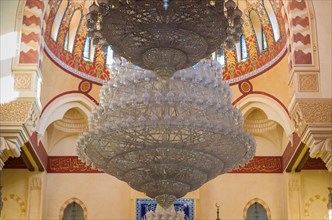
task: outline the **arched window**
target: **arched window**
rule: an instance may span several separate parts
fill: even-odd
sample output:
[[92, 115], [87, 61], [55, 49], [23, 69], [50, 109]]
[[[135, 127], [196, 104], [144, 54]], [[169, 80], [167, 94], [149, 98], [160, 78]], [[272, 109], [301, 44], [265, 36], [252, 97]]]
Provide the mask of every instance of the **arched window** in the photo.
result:
[[110, 66], [111, 65], [112, 65], [114, 61], [113, 58], [113, 51], [110, 46], [107, 47], [106, 58], [106, 65]]
[[248, 55], [246, 43], [244, 35], [241, 35], [240, 42], [241, 56], [241, 60], [244, 60], [248, 58]]
[[250, 206], [247, 210], [247, 216], [246, 220], [268, 220], [267, 213], [265, 209], [262, 205], [257, 202], [256, 202]]
[[90, 60], [91, 59], [90, 55], [91, 45], [91, 39], [90, 37], [86, 37], [84, 47], [83, 54], [83, 58]]
[[77, 9], [73, 14], [69, 24], [68, 32], [68, 46], [64, 49], [71, 53], [73, 52], [75, 40], [77, 33], [77, 31], [81, 22], [82, 14], [81, 10]]
[[263, 0], [263, 3], [264, 5], [268, 16], [272, 27], [274, 38], [275, 41], [278, 41], [280, 38], [280, 31], [276, 15], [271, 3], [270, 0]]
[[57, 39], [57, 38], [60, 26], [65, 13], [68, 5], [69, 0], [63, 0], [58, 8], [54, 19], [53, 22], [51, 30], [51, 37], [55, 42]]
[[266, 37], [265, 35], [263, 26], [259, 17], [256, 11], [252, 10], [250, 13], [250, 18], [252, 26], [254, 30], [258, 47], [260, 53], [261, 52], [266, 49], [267, 49]]
[[65, 50], [68, 50], [68, 41], [69, 35], [68, 30], [65, 36], [64, 47]]
[[82, 207], [74, 201], [74, 202], [71, 203], [67, 205], [67, 206], [64, 210], [64, 212], [62, 220], [85, 220], [84, 216], [84, 212]]

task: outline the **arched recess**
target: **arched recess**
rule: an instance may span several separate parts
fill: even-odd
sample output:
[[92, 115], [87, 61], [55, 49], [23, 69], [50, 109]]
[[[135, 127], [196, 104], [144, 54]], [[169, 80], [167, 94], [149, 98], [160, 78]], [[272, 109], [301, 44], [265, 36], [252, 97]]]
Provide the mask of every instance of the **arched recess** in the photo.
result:
[[246, 205], [243, 210], [243, 219], [246, 220], [247, 220], [247, 211], [253, 204], [257, 203], [263, 206], [266, 211], [267, 219], [267, 220], [271, 220], [271, 212], [267, 204], [268, 203], [266, 203], [262, 200], [258, 198], [253, 198], [255, 199], [250, 200]]
[[264, 51], [267, 47], [266, 36], [264, 31], [263, 24], [258, 14], [255, 10], [251, 10], [249, 13], [249, 15], [253, 30], [255, 34], [257, 45], [258, 48], [260, 53]]
[[[324, 209], [325, 209], [327, 202], [328, 202], [326, 197], [323, 197], [319, 195], [314, 195], [316, 196], [313, 196], [307, 199], [304, 206], [304, 215], [306, 216], [310, 216], [310, 208], [312, 204], [318, 201], [321, 201], [322, 207], [324, 207]], [[317, 213], [315, 214], [319, 214], [321, 213]], [[311, 217], [313, 217], [312, 215]]]
[[292, 134], [294, 129], [293, 129], [291, 121], [288, 114], [282, 106], [275, 100], [267, 96], [265, 96], [258, 94], [250, 94], [245, 97], [238, 102], [237, 101], [236, 105], [242, 112], [244, 119], [254, 110], [257, 109], [261, 109], [266, 115], [268, 119], [275, 121], [282, 126], [287, 136], [291, 135]]
[[77, 109], [87, 118], [91, 111], [95, 108], [96, 108], [96, 104], [91, 100], [86, 97], [85, 95], [77, 93], [73, 94], [68, 94], [58, 97], [49, 105], [43, 110], [43, 114], [41, 116], [37, 130], [37, 131], [39, 135], [39, 141], [41, 137], [42, 137], [46, 130], [49, 125], [55, 121], [58, 120], [62, 119], [66, 112], [71, 109], [75, 108]]
[[64, 215], [64, 211], [66, 207], [70, 204], [75, 202], [76, 204], [80, 205], [83, 210], [84, 214], [84, 219], [87, 220], [88, 213], [87, 208], [85, 205], [80, 199], [74, 197], [72, 198], [71, 198], [64, 202], [62, 206], [60, 207], [59, 220], [62, 220]]
[[69, 1], [65, 0], [62, 0], [62, 1], [59, 6], [56, 13], [55, 18], [54, 18], [51, 30], [51, 38], [55, 41], [57, 41], [58, 34], [60, 27], [60, 25], [62, 21], [68, 6]]
[[[1, 220], [3, 217], [12, 218], [10, 217], [16, 218], [17, 217], [20, 219], [26, 219], [27, 210], [26, 207], [25, 203], [20, 197], [15, 194], [11, 194], [7, 196], [4, 196], [3, 198], [4, 206], [3, 210], [1, 214]], [[16, 203], [18, 207], [17, 208], [19, 209], [19, 213], [15, 212], [15, 210], [9, 208], [9, 210], [6, 210], [6, 203], [10, 201], [12, 200]], [[9, 217], [6, 213], [6, 211], [8, 211], [10, 216]], [[12, 206], [11, 208], [13, 208]]]

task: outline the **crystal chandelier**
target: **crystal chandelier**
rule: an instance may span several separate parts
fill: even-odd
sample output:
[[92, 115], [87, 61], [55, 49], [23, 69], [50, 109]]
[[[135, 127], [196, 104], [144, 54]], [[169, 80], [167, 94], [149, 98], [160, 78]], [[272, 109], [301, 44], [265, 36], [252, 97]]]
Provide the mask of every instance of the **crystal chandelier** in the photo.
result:
[[144, 193], [148, 196], [156, 199], [158, 204], [165, 208], [169, 207], [175, 200], [198, 188], [208, 181], [235, 168], [241, 164], [247, 163], [255, 154], [255, 142], [252, 136], [242, 131], [243, 120], [241, 112], [231, 104], [231, 94], [229, 85], [221, 80], [221, 66], [217, 61], [205, 60], [201, 61], [192, 67], [178, 71], [169, 79], [162, 79], [156, 76], [152, 71], [142, 69], [123, 59], [117, 59], [112, 66], [110, 80], [100, 90], [100, 106], [93, 111], [89, 119], [89, 130], [80, 136], [77, 143], [78, 155], [84, 162], [92, 164], [107, 173], [126, 182], [133, 188]]
[[132, 63], [145, 69], [152, 70], [160, 77], [167, 78], [171, 76], [175, 71], [190, 67], [208, 56], [219, 48], [223, 48], [225, 42], [228, 49], [233, 47], [235, 42], [239, 41], [242, 34], [242, 26], [244, 22], [242, 18], [242, 12], [233, 0], [228, 0], [225, 4], [224, 0], [137, 0], [97, 0], [98, 5], [94, 3], [89, 7], [89, 12], [86, 17], [87, 19], [87, 35], [93, 38], [93, 44], [101, 46], [106, 45], [110, 45], [117, 56], [125, 58]]

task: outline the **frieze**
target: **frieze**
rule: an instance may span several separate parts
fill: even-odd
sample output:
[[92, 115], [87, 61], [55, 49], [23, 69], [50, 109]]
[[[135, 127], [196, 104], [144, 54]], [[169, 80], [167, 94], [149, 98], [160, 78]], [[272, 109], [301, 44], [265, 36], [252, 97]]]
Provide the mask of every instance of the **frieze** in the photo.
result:
[[314, 73], [316, 74], [299, 74], [299, 92], [317, 92], [319, 91], [318, 78], [318, 74]]
[[1, 114], [0, 115], [0, 121], [1, 123], [6, 122], [15, 122], [24, 123], [27, 119], [29, 115], [30, 110], [32, 107], [34, 101], [32, 100], [16, 100], [11, 102], [3, 104], [0, 104], [0, 110]]
[[282, 161], [282, 157], [276, 156], [256, 156], [256, 157], [243, 167], [240, 167], [230, 172], [233, 173], [281, 173], [283, 172]]
[[48, 161], [47, 172], [50, 173], [100, 173], [102, 172], [98, 170], [87, 165], [81, 161], [79, 160], [77, 156], [50, 156], [48, 157]]
[[17, 90], [31, 90], [32, 88], [32, 74], [24, 73], [26, 74], [15, 74], [14, 81], [14, 88]]
[[[79, 159], [77, 156], [48, 156], [48, 163], [47, 172], [50, 173], [104, 173], [97, 169], [87, 165], [81, 161]], [[230, 172], [233, 173], [283, 173], [282, 164], [282, 158], [278, 156], [259, 156], [256, 157], [246, 165]]]

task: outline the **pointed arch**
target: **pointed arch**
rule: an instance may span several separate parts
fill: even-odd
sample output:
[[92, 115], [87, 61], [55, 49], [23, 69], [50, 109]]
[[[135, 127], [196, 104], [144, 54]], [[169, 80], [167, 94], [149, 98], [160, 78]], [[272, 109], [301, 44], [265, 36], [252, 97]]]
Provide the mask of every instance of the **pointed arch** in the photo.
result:
[[76, 9], [73, 13], [69, 23], [67, 34], [68, 36], [68, 43], [67, 47], [64, 47], [64, 49], [71, 53], [73, 52], [74, 48], [75, 41], [79, 27], [81, 23], [82, 19], [82, 13], [81, 9]]
[[84, 219], [87, 220], [88, 213], [87, 208], [83, 202], [79, 199], [75, 197], [73, 197], [64, 202], [60, 209], [59, 218], [59, 220], [62, 220], [63, 218], [65, 209], [69, 204], [74, 203], [78, 204], [83, 210], [84, 215]]
[[59, 6], [56, 13], [55, 18], [54, 18], [51, 30], [51, 38], [55, 41], [57, 41], [57, 39], [61, 23], [64, 17], [66, 11], [68, 7], [69, 1], [67, 0], [62, 0], [62, 1]]
[[262, 200], [258, 198], [253, 198], [255, 199], [250, 200], [246, 205], [243, 210], [243, 219], [246, 220], [247, 220], [247, 212], [250, 207], [256, 203], [260, 204], [266, 211], [267, 219], [267, 220], [271, 220], [271, 212], [267, 204], [268, 203], [266, 203]]
[[262, 22], [258, 14], [255, 10], [251, 10], [249, 14], [250, 19], [253, 30], [255, 34], [257, 44], [259, 52], [261, 53], [262, 52], [266, 49], [267, 49], [267, 45], [266, 38], [263, 27]]
[[270, 1], [271, 0], [266, 0], [262, 2], [265, 8], [267, 14], [272, 28], [274, 39], [275, 43], [276, 42], [280, 39], [280, 31], [278, 21], [274, 10]]

